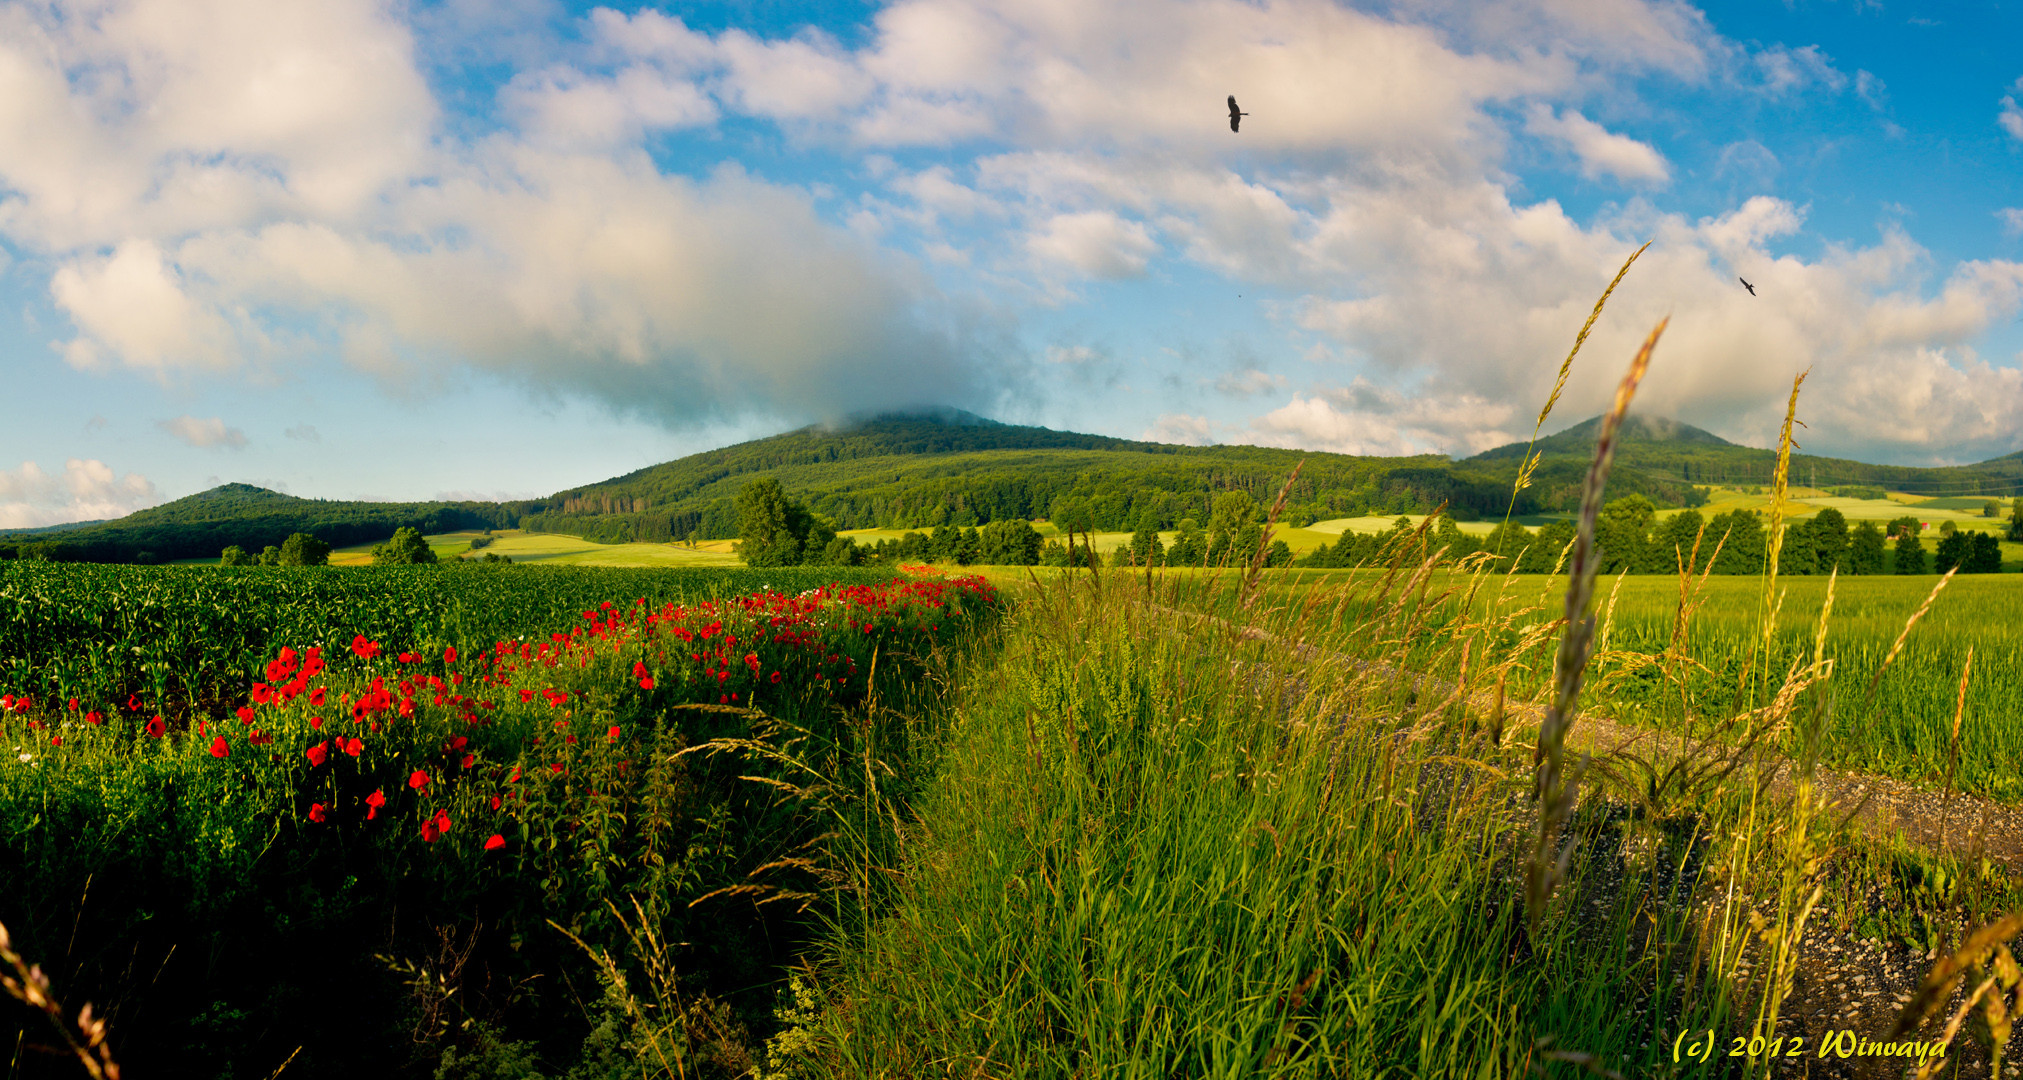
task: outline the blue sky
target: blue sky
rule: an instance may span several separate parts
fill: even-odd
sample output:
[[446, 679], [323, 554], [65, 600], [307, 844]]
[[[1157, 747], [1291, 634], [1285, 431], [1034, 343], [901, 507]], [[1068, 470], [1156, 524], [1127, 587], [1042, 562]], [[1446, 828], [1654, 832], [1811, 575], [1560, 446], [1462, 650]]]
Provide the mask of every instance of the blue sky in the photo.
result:
[[[1248, 443], [1361, 453], [1468, 453], [1528, 436], [1574, 331], [1627, 253], [1651, 240], [1595, 329], [1548, 431], [1592, 415], [1649, 326], [1673, 317], [1639, 406], [1757, 445], [1769, 441], [1794, 375], [1811, 369], [1800, 405], [1805, 450], [1907, 464], [1973, 461], [2023, 448], [2023, 9], [1984, 3], [1670, 3], [1633, 0], [1089, 2], [1085, 0], [904, 0], [892, 4], [717, 2], [659, 8], [490, 0], [423, 2], [220, 0], [0, 3], [0, 528], [112, 516], [234, 479], [329, 499], [537, 496], [713, 446], [878, 409], [948, 403], [1016, 422], [1170, 441]], [[1231, 134], [1222, 100], [1233, 92], [1251, 115]]]

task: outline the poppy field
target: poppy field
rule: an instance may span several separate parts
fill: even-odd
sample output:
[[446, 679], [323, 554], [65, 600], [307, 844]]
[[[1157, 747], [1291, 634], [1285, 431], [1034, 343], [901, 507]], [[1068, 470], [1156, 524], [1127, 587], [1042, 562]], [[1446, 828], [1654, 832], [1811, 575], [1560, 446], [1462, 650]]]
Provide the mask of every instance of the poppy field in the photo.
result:
[[[289, 1076], [490, 1075], [487, 1056], [542, 1061], [571, 1076], [626, 1075], [648, 1051], [699, 1067], [755, 1044], [751, 1028], [772, 1014], [780, 971], [820, 926], [835, 808], [878, 776], [849, 762], [903, 758], [909, 733], [890, 706], [919, 702], [949, 654], [998, 617], [997, 593], [980, 579], [907, 580], [750, 590], [682, 601], [621, 593], [504, 631], [484, 622], [482, 586], [523, 588], [539, 579], [471, 572], [452, 587], [386, 574], [381, 597], [405, 601], [427, 627], [397, 636], [368, 619], [309, 625], [317, 609], [276, 611], [275, 596], [240, 587], [233, 655], [266, 645], [232, 696], [218, 677], [232, 659], [149, 683], [180, 655], [173, 641], [90, 643], [141, 661], [8, 670], [0, 692], [0, 914], [20, 955], [38, 958], [67, 1002], [93, 1001], [132, 1076], [267, 1075], [286, 1062]], [[229, 609], [233, 581], [176, 582], [173, 571], [133, 578], [162, 592], [101, 603], [97, 631], [141, 625], [178, 585]], [[664, 576], [528, 572], [553, 581], [535, 608], [550, 613], [595, 584], [678, 590]], [[75, 1075], [76, 1063], [33, 1046], [53, 1041], [30, 1012], [16, 1009], [18, 1075]], [[363, 592], [359, 578], [303, 588]], [[50, 604], [62, 582], [35, 580]]]

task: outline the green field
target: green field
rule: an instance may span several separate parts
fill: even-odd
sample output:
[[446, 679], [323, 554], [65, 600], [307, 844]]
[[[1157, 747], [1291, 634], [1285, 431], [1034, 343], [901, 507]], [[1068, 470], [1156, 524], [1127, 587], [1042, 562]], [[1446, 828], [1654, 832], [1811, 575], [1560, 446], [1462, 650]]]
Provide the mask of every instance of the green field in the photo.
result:
[[439, 652], [445, 645], [484, 650], [502, 637], [567, 629], [582, 610], [610, 599], [684, 602], [767, 586], [798, 590], [833, 582], [868, 583], [890, 579], [891, 571], [875, 568], [625, 568], [586, 566], [497, 566], [270, 568], [135, 567], [0, 561], [0, 692], [43, 700], [80, 699], [88, 708], [123, 701], [131, 694], [175, 718], [216, 713], [244, 695], [264, 662], [283, 646], [340, 646], [357, 633], [385, 642], [393, 651]]

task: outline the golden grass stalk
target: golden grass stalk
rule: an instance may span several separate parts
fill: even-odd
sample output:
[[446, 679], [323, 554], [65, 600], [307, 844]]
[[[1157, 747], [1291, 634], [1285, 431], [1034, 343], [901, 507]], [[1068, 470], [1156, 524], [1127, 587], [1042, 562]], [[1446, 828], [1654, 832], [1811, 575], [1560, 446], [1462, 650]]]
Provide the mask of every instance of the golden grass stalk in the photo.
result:
[[1240, 607], [1247, 609], [1255, 599], [1255, 590], [1277, 522], [1287, 501], [1291, 490], [1304, 465], [1304, 458], [1302, 458], [1281, 488], [1269, 511], [1244, 583]]
[[1527, 908], [1533, 932], [1540, 926], [1547, 903], [1571, 860], [1573, 845], [1560, 846], [1559, 835], [1575, 804], [1579, 771], [1567, 768], [1565, 742], [1574, 717], [1595, 628], [1590, 608], [1598, 562], [1594, 533], [1621, 425], [1649, 364], [1652, 353], [1670, 318], [1658, 322], [1641, 347], [1619, 385], [1610, 412], [1604, 417], [1584, 489], [1580, 519], [1573, 545], [1565, 605], [1564, 628], [1556, 658], [1553, 697], [1539, 731], [1534, 756], [1534, 797], [1541, 805], [1536, 843], [1527, 867]]
[[1944, 574], [1919, 608], [1912, 614], [1875, 673], [1867, 692], [1867, 699], [1872, 700], [1884, 672], [1900, 653], [1911, 630], [1929, 611], [1939, 594], [1943, 591], [1957, 571], [1957, 566]]
[[1534, 449], [1543, 425], [1559, 399], [1569, 378], [1572, 363], [1587, 338], [1610, 296], [1626, 275], [1630, 267], [1652, 242], [1648, 241], [1629, 256], [1597, 301], [1590, 315], [1577, 335], [1574, 344], [1559, 369], [1554, 387], [1538, 416], [1514, 485], [1509, 508], [1506, 513], [1506, 524], [1513, 512], [1517, 494], [1529, 486], [1541, 458]]
[[[1917, 1030], [1941, 1009], [1970, 971], [1982, 981], [1962, 1002], [1937, 1041], [1938, 1053], [1923, 1057], [1915, 1074], [1921, 1079], [1937, 1074], [1946, 1063], [1945, 1053], [1968, 1015], [1977, 1007], [1983, 1010], [1993, 1063], [1990, 1075], [2001, 1075], [2002, 1052], [2008, 1042], [2012, 1017], [2023, 1007], [2023, 973], [2006, 944], [2023, 932], [2023, 912], [2011, 912], [2001, 919], [1974, 932], [1958, 950], [1938, 961], [1923, 979], [1917, 992], [1904, 1006], [1888, 1037], [1893, 1040]], [[2004, 1002], [2004, 992], [2014, 992], [2014, 999]]]
[[1973, 664], [1974, 648], [1970, 645], [1959, 682], [1955, 716], [1952, 725], [1949, 743], [1949, 754], [1944, 786], [1945, 790], [1940, 821], [1941, 833], [1941, 848], [1945, 849], [1949, 824], [1949, 813], [1960, 746], [1960, 736], [1967, 690]]
[[11, 936], [4, 925], [0, 923], [0, 991], [47, 1016], [74, 1056], [94, 1080], [119, 1080], [121, 1070], [113, 1058], [107, 1038], [108, 1028], [104, 1018], [94, 1016], [92, 1006], [87, 1002], [80, 1010], [75, 1021], [76, 1033], [64, 1019], [62, 1006], [52, 997], [50, 980], [38, 965], [29, 966], [12, 948]]
[[1801, 386], [1809, 373], [1809, 368], [1797, 375], [1794, 380], [1780, 437], [1777, 461], [1773, 478], [1773, 490], [1770, 510], [1771, 518], [1766, 556], [1762, 653], [1763, 661], [1759, 669], [1767, 675], [1770, 669], [1770, 653], [1773, 643], [1779, 605], [1773, 606], [1780, 561], [1786, 530], [1786, 512], [1790, 455], [1795, 446], [1792, 430], [1795, 421], [1795, 410]]

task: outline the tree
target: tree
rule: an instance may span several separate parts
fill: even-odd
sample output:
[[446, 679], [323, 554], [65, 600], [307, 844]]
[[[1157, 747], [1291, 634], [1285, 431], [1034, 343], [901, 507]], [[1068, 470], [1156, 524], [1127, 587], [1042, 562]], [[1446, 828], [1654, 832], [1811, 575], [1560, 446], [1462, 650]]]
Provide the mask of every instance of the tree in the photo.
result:
[[1791, 575], [1809, 575], [1820, 572], [1815, 541], [1813, 521], [1800, 521], [1786, 526], [1786, 532], [1779, 559], [1779, 573]]
[[1293, 553], [1287, 543], [1280, 539], [1274, 539], [1269, 546], [1265, 560], [1265, 565], [1274, 568], [1285, 567], [1291, 565], [1293, 558]]
[[[1682, 566], [1695, 573], [1704, 569], [1708, 559], [1712, 558], [1712, 539], [1708, 538], [1703, 541], [1702, 532], [1706, 521], [1697, 509], [1686, 509], [1667, 517], [1656, 529], [1652, 544], [1654, 572], [1675, 572]], [[1702, 545], [1696, 557], [1695, 544]]]
[[[1088, 500], [1080, 496], [1069, 495], [1056, 498], [1050, 508], [1050, 521], [1065, 537], [1066, 546], [1070, 552], [1074, 551], [1076, 534], [1081, 535], [1089, 555], [1093, 554], [1091, 534], [1094, 525], [1093, 514]], [[1067, 565], [1088, 565], [1072, 557]]]
[[1846, 570], [1845, 562], [1849, 544], [1849, 529], [1844, 515], [1837, 509], [1828, 507], [1821, 510], [1814, 518], [1812, 524], [1812, 538], [1817, 560], [1818, 573], [1828, 573], [1837, 568]]
[[738, 551], [747, 565], [754, 567], [775, 567], [797, 565], [801, 560], [801, 538], [794, 535], [789, 523], [789, 503], [779, 482], [771, 476], [761, 476], [749, 482], [738, 492], [737, 505], [740, 539]]
[[1851, 531], [1849, 546], [1842, 568], [1848, 573], [1859, 575], [1872, 575], [1883, 573], [1885, 544], [1882, 531], [1871, 521], [1863, 521]]
[[1956, 531], [1944, 532], [1936, 548], [1934, 571], [1941, 573], [1957, 569], [1963, 569], [1971, 550], [1972, 542], [1971, 538], [1966, 532]]
[[738, 493], [736, 511], [740, 540], [736, 551], [750, 567], [792, 566], [824, 558], [837, 534], [834, 526], [825, 519], [808, 511], [806, 507], [787, 498], [778, 481], [770, 476], [761, 476], [747, 483]]
[[1256, 504], [1247, 491], [1230, 491], [1218, 496], [1214, 501], [1210, 519], [1206, 532], [1206, 556], [1212, 565], [1229, 565], [1249, 557], [1250, 551], [1238, 551], [1245, 525], [1250, 524], [1255, 516]]
[[1971, 547], [1962, 567], [1966, 573], [1999, 573], [2001, 568], [2000, 541], [1992, 532], [1976, 532], [1972, 534]]
[[1767, 542], [1761, 520], [1751, 511], [1738, 509], [1713, 517], [1708, 523], [1706, 542], [1720, 544], [1719, 556], [1714, 561], [1713, 571], [1718, 574], [1748, 575], [1762, 573], [1767, 556]]
[[935, 526], [929, 538], [929, 557], [931, 562], [944, 563], [956, 561], [956, 552], [960, 543], [961, 531], [951, 524], [944, 522]]
[[835, 536], [825, 545], [820, 554], [820, 565], [847, 566], [860, 565], [863, 560], [863, 552], [850, 537]]
[[1912, 528], [1896, 532], [1894, 573], [1901, 575], [1925, 574], [1925, 555], [1921, 540], [1916, 529]]
[[1998, 501], [1992, 499], [1985, 501], [1982, 511], [1982, 516], [1991, 519], [1999, 517], [2001, 513], [2001, 508]]
[[981, 557], [981, 539], [979, 530], [973, 526], [962, 530], [954, 553], [954, 558], [958, 565], [967, 566], [977, 563]]
[[278, 546], [268, 545], [258, 557], [258, 564], [262, 566], [278, 566], [280, 552]]
[[[372, 560], [374, 565], [401, 565], [434, 564], [438, 561], [436, 554], [419, 531], [411, 527], [402, 527], [395, 532], [392, 538], [372, 549]], [[278, 549], [270, 548], [278, 563], [280, 553]]]
[[1200, 525], [1192, 517], [1182, 519], [1177, 525], [1177, 534], [1172, 547], [1167, 554], [1167, 566], [1197, 566], [1203, 564], [1207, 553], [1206, 539]]
[[230, 545], [222, 550], [219, 566], [234, 567], [257, 565], [257, 557], [251, 555], [238, 545]]
[[2023, 497], [2018, 497], [2012, 501], [2012, 508], [2007, 535], [2007, 539], [2013, 542], [2023, 542]]
[[1535, 536], [1521, 524], [1514, 522], [1499, 523], [1483, 541], [1482, 550], [1494, 553], [1499, 558], [1496, 568], [1500, 571], [1509, 569], [1511, 561], [1515, 560], [1537, 541]]
[[1601, 573], [1615, 573], [1628, 568], [1634, 572], [1645, 568], [1653, 562], [1647, 553], [1651, 531], [1655, 521], [1655, 506], [1643, 495], [1631, 495], [1609, 501], [1602, 510], [1596, 524], [1596, 545], [1599, 550]]
[[293, 534], [281, 545], [278, 555], [278, 565], [290, 567], [323, 566], [328, 565], [331, 546], [311, 534], [298, 532]]
[[1132, 537], [1129, 548], [1133, 565], [1149, 567], [1160, 564], [1163, 558], [1163, 546], [1157, 530], [1157, 519], [1154, 513], [1147, 511], [1140, 514], [1137, 528]]
[[1023, 518], [1006, 518], [991, 521], [982, 528], [980, 535], [981, 550], [980, 561], [988, 565], [1038, 565], [1043, 537]]

